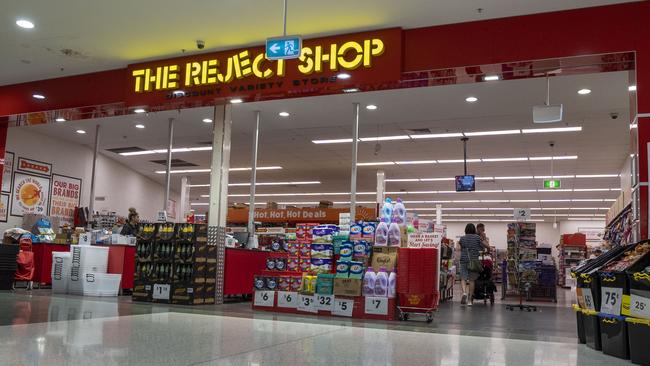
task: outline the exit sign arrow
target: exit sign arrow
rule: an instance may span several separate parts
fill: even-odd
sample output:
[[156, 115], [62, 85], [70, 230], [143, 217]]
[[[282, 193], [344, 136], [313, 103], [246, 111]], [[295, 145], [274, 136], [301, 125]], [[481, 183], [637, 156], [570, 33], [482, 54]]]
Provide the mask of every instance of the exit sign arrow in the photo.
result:
[[265, 57], [269, 60], [294, 59], [300, 57], [302, 48], [302, 38], [299, 36], [284, 36], [282, 37], [278, 37], [268, 38], [266, 41]]
[[544, 180], [544, 189], [557, 189], [561, 187], [561, 181], [559, 180]]
[[272, 53], [275, 54], [280, 50], [280, 47], [278, 43], [273, 43], [270, 48], [269, 48]]

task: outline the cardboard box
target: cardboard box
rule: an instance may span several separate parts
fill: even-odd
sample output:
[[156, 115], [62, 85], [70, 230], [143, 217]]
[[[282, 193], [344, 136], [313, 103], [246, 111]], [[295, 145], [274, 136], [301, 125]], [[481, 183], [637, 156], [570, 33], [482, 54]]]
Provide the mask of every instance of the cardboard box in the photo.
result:
[[190, 284], [188, 285], [182, 284], [180, 285], [175, 285], [172, 287], [171, 302], [172, 304], [193, 305], [203, 304], [204, 302], [203, 294], [204, 286], [198, 286]]
[[362, 279], [347, 278], [334, 278], [333, 294], [339, 296], [361, 296]]
[[393, 271], [397, 263], [398, 247], [380, 247], [374, 246], [371, 261], [371, 265], [375, 271], [379, 271], [380, 267], [385, 267], [388, 272]]

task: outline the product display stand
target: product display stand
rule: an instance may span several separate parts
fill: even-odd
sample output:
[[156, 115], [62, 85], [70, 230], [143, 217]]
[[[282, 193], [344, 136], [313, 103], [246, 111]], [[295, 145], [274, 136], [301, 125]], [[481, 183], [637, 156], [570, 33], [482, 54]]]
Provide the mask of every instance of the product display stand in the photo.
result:
[[519, 298], [519, 305], [507, 304], [505, 309], [513, 311], [516, 307], [523, 311], [537, 311], [537, 307], [533, 305], [523, 305], [524, 295], [528, 300], [532, 286], [531, 278], [525, 274], [522, 267], [529, 261], [536, 260], [537, 256], [535, 236], [535, 223], [529, 223], [519, 222], [509, 224], [507, 237], [508, 253], [506, 265], [507, 274], [504, 278], [503, 284], [504, 290], [502, 297], [503, 300], [508, 295], [506, 290], [509, 288], [514, 289]]

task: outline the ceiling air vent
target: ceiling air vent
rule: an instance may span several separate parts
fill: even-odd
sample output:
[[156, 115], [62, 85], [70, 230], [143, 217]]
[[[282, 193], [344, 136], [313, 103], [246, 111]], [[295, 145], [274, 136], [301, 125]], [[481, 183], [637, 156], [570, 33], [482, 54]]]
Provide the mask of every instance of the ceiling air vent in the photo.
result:
[[135, 152], [144, 151], [145, 149], [138, 147], [124, 147], [120, 148], [116, 148], [106, 149], [104, 150], [112, 152], [116, 154], [125, 153]]
[[[178, 159], [172, 159], [171, 162], [171, 167], [191, 167], [198, 166], [197, 164], [191, 163], [184, 160]], [[167, 161], [168, 160], [165, 159], [161, 160], [151, 160], [152, 163], [159, 164], [165, 166], [167, 165]]]
[[412, 135], [423, 134], [431, 134], [433, 133], [431, 129], [427, 128], [422, 128], [418, 129], [406, 129], [406, 131], [407, 133]]

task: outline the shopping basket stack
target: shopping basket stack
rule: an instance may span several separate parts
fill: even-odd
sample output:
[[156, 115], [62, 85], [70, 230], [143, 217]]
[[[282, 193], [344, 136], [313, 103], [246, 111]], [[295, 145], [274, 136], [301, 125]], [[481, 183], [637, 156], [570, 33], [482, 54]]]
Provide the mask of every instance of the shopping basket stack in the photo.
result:
[[437, 248], [400, 248], [398, 258], [398, 266], [397, 287], [399, 318], [401, 320], [407, 320], [410, 314], [415, 313], [425, 315], [428, 323], [433, 320], [433, 312], [437, 309], [439, 297], [438, 285], [439, 275], [439, 257]]

